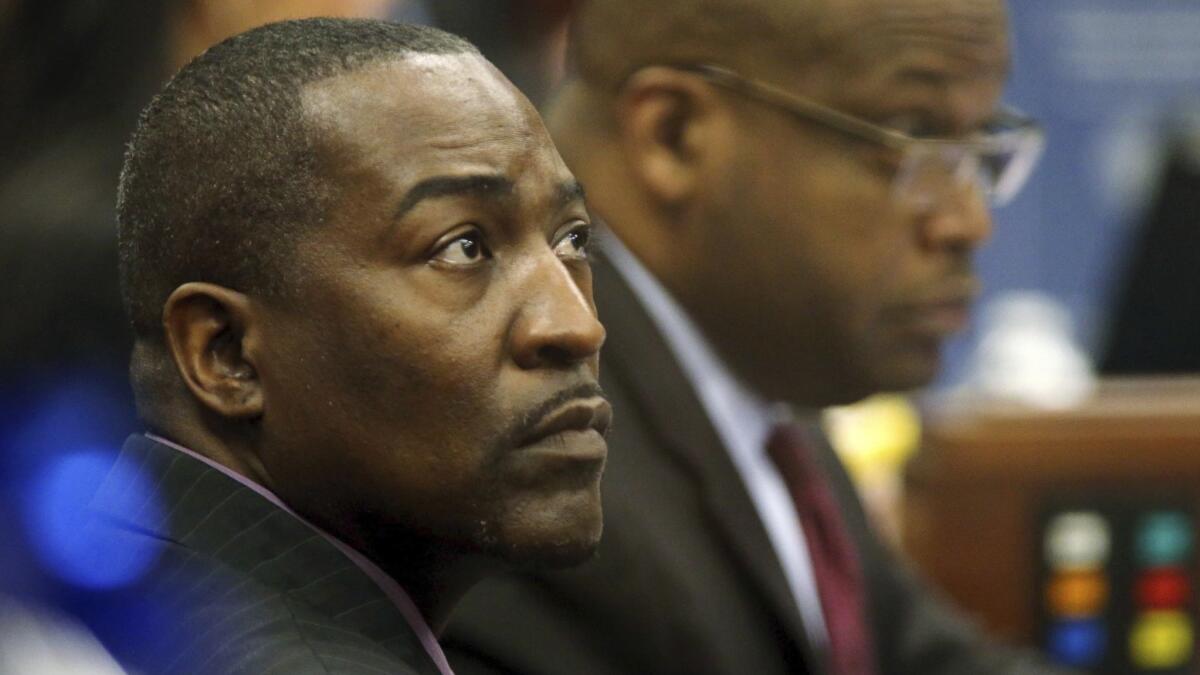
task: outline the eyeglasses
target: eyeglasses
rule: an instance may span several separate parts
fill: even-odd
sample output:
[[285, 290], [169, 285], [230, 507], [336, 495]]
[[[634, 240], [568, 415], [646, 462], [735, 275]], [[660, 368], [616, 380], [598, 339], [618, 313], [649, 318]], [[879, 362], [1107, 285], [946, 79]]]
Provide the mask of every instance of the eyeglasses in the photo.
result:
[[947, 186], [965, 187], [974, 182], [993, 206], [1000, 206], [1010, 201], [1020, 190], [1032, 172], [1044, 145], [1044, 134], [1036, 121], [1011, 109], [1003, 109], [978, 132], [967, 138], [955, 139], [915, 137], [834, 109], [766, 82], [744, 76], [724, 67], [707, 64], [666, 66], [674, 69], [696, 73], [718, 86], [851, 136], [895, 150], [899, 157], [893, 185], [894, 194], [900, 201], [917, 208], [927, 208], [945, 199]]

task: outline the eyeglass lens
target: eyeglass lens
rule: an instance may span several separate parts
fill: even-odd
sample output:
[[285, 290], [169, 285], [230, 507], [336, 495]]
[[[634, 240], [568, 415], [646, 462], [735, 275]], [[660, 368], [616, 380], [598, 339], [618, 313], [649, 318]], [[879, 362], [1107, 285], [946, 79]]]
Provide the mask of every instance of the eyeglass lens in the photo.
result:
[[915, 207], [928, 208], [960, 193], [963, 188], [975, 186], [993, 206], [1002, 206], [1019, 191], [1033, 162], [1027, 155], [1037, 150], [1032, 148], [985, 152], [966, 146], [932, 147], [928, 146], [913, 146], [908, 149], [896, 176], [894, 186], [896, 197], [905, 203]]

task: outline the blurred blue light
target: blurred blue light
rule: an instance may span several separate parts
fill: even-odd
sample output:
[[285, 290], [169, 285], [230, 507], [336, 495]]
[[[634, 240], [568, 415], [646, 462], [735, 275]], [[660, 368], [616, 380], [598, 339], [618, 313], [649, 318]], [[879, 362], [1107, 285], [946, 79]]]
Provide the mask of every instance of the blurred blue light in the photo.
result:
[[1047, 647], [1050, 656], [1055, 662], [1068, 667], [1081, 668], [1097, 666], [1103, 659], [1106, 646], [1106, 634], [1104, 625], [1098, 618], [1084, 620], [1064, 620], [1055, 622], [1050, 628]]
[[18, 474], [33, 466], [39, 466], [50, 452], [56, 453], [79, 448], [119, 444], [136, 426], [129, 408], [127, 385], [98, 373], [72, 372], [59, 377], [41, 379], [29, 383], [29, 388], [21, 398], [5, 402], [16, 409], [5, 411], [11, 416], [14, 427], [0, 438], [0, 444], [9, 446], [4, 459], [11, 471]]
[[151, 514], [161, 513], [161, 508], [149, 483], [141, 473], [123, 463], [115, 464], [115, 453], [94, 447], [53, 457], [36, 472], [25, 495], [25, 521], [28, 537], [38, 558], [46, 569], [70, 584], [93, 589], [117, 588], [136, 581], [155, 561], [160, 548], [154, 539], [138, 536], [117, 536], [111, 527], [104, 527], [87, 508], [97, 489], [107, 478], [125, 486], [122, 497], [128, 503], [144, 504], [144, 509], [152, 509]]

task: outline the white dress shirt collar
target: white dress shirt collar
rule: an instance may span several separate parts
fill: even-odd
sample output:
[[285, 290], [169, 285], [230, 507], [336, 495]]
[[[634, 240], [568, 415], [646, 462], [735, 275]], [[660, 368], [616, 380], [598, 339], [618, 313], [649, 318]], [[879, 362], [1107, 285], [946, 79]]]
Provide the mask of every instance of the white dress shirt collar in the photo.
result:
[[678, 360], [687, 379], [697, 393], [722, 442], [733, 454], [757, 456], [762, 453], [772, 426], [777, 417], [777, 410], [742, 384], [715, 352], [693, 321], [662, 285], [613, 234], [605, 233], [602, 246], [606, 256], [629, 285], [663, 336], [669, 348]]

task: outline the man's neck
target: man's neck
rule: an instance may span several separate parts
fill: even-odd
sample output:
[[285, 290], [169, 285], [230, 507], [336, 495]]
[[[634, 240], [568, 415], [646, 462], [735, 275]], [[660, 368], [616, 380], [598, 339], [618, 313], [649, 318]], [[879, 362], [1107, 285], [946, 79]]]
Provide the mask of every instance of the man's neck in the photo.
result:
[[222, 438], [201, 424], [149, 424], [147, 435], [201, 456], [258, 485], [273, 493], [278, 493], [275, 487], [257, 454], [251, 451], [248, 442], [238, 439]]
[[396, 533], [393, 527], [371, 528], [370, 540], [377, 544], [359, 541], [352, 544], [402, 586], [436, 635], [441, 635], [453, 611], [461, 599], [477, 582], [498, 571], [499, 563], [487, 557], [450, 550], [430, 542], [425, 538]]

